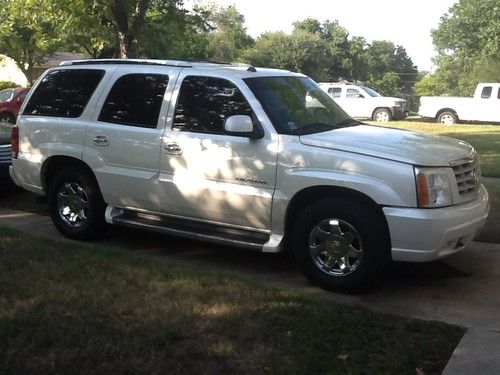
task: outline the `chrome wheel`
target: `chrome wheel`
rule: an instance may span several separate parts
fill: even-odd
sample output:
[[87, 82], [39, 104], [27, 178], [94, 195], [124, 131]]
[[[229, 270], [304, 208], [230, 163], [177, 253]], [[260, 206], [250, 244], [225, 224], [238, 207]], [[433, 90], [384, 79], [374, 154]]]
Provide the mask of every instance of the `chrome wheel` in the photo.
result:
[[86, 192], [77, 182], [66, 182], [59, 190], [57, 196], [57, 206], [59, 215], [63, 222], [73, 228], [79, 228], [85, 223], [88, 217], [89, 207], [89, 200]]
[[358, 268], [363, 258], [364, 251], [361, 237], [355, 228], [345, 221], [337, 219], [324, 219], [312, 229], [309, 236], [309, 251], [314, 264], [321, 270], [331, 276], [345, 276], [350, 274]]

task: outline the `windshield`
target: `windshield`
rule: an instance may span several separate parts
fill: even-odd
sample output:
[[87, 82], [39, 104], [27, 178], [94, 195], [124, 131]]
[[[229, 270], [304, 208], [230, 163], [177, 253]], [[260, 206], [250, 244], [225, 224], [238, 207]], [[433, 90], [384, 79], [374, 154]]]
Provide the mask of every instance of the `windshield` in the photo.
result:
[[281, 134], [301, 135], [327, 131], [343, 127], [360, 124], [351, 118], [311, 79], [306, 77], [257, 77], [244, 79], [244, 80], [263, 107], [277, 131]]
[[381, 95], [379, 93], [372, 89], [368, 87], [364, 86], [362, 86], [363, 88], [366, 92], [367, 93], [372, 97], [380, 97]]

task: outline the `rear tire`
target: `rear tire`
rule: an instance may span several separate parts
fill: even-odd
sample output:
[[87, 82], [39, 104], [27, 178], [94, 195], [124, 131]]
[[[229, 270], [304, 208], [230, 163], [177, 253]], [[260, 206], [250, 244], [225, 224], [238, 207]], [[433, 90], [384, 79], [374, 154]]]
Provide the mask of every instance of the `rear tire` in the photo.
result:
[[443, 111], [438, 115], [437, 119], [437, 123], [439, 123], [447, 125], [452, 125], [457, 123], [458, 122], [458, 118], [456, 114], [454, 112], [450, 111]]
[[50, 185], [48, 196], [49, 207], [51, 219], [58, 230], [65, 236], [72, 239], [83, 240], [89, 240], [98, 237], [106, 228], [104, 213], [106, 206], [96, 182], [92, 177], [80, 170], [62, 170], [54, 179]]
[[292, 249], [297, 263], [305, 275], [311, 282], [329, 290], [351, 293], [362, 291], [375, 284], [385, 270], [390, 261], [390, 240], [385, 221], [370, 205], [354, 200], [339, 197], [321, 200], [311, 204], [303, 212], [297, 220], [294, 226], [292, 238]]

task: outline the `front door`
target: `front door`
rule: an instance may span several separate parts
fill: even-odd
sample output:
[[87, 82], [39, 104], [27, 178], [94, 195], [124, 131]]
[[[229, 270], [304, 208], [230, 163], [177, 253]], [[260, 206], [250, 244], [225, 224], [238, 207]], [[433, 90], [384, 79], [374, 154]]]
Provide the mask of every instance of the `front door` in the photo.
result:
[[160, 176], [162, 191], [165, 195], [164, 210], [168, 213], [207, 221], [257, 229], [270, 229], [272, 196], [275, 188], [278, 137], [266, 133], [263, 138], [255, 139], [249, 137], [229, 135], [224, 130], [224, 121], [232, 115], [249, 115], [254, 119], [254, 126], [260, 126], [249, 103], [240, 89], [233, 83], [225, 79], [205, 76], [188, 76], [180, 76], [176, 108], [172, 112], [172, 125], [167, 127], [163, 139]]

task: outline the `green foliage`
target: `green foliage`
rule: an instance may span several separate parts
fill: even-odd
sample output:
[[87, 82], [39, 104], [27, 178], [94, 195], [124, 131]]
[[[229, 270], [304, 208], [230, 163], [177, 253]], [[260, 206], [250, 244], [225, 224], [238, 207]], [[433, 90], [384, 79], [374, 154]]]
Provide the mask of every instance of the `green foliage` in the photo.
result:
[[442, 17], [439, 27], [432, 33], [435, 46], [438, 51], [436, 60], [438, 67], [435, 80], [440, 83], [440, 94], [465, 95], [471, 95], [477, 83], [487, 81], [499, 81], [500, 70], [499, 66], [500, 48], [500, 7], [497, 0], [461, 0], [450, 8], [449, 12]]
[[61, 14], [53, 0], [5, 0], [0, 2], [0, 49], [15, 61], [26, 76], [30, 84], [33, 82], [33, 69], [35, 65], [43, 62], [47, 56], [56, 51], [60, 44], [59, 26], [62, 22]]
[[216, 61], [235, 61], [244, 49], [252, 46], [254, 42], [252, 38], [247, 33], [244, 23], [244, 16], [238, 12], [234, 5], [225, 8], [212, 5], [207, 18], [207, 22], [211, 29], [208, 35], [209, 58]]
[[257, 39], [254, 47], [244, 52], [242, 58], [254, 65], [260, 66], [264, 66], [302, 72], [317, 80], [323, 80], [327, 78], [324, 71], [324, 68], [328, 62], [327, 56], [325, 53], [326, 45], [319, 35], [310, 33], [303, 30], [296, 30], [292, 35], [288, 35], [282, 32], [264, 33]]
[[19, 86], [16, 83], [8, 81], [0, 81], [0, 90], [3, 90], [9, 88], [13, 88]]
[[328, 21], [321, 23], [314, 19], [309, 18], [294, 24], [294, 30], [290, 36], [282, 32], [268, 33], [261, 35], [257, 40], [254, 47], [246, 50], [242, 57], [253, 64], [298, 71], [310, 76], [317, 81], [335, 81], [340, 78], [364, 81], [385, 95], [398, 96], [411, 94], [413, 82], [416, 80], [417, 72], [405, 49], [388, 41], [375, 41], [370, 44], [363, 38], [357, 37], [349, 39], [347, 30], [339, 25], [337, 21]]

